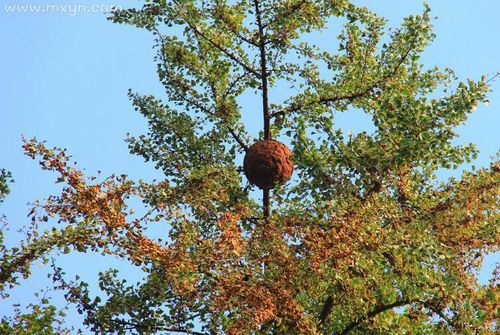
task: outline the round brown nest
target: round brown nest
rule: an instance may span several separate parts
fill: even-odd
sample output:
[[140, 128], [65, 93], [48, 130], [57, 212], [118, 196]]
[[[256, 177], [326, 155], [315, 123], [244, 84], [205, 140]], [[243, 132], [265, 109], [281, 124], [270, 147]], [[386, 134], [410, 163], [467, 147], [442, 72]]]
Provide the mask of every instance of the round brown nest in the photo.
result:
[[272, 189], [278, 184], [283, 185], [291, 178], [293, 171], [293, 162], [291, 159], [291, 152], [286, 145], [278, 141], [270, 139], [271, 140], [259, 140], [250, 147], [245, 156], [243, 165], [245, 174], [249, 181], [262, 189]]

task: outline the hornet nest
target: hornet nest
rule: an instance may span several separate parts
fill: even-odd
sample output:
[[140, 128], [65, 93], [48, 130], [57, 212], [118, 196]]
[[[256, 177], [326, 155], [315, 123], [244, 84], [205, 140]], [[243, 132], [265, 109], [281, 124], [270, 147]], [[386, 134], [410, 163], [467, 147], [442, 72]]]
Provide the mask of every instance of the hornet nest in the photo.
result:
[[262, 189], [272, 189], [278, 184], [283, 185], [291, 178], [293, 171], [293, 162], [291, 159], [291, 152], [286, 145], [276, 140], [269, 139], [267, 140], [260, 140], [253, 144], [248, 150], [245, 156], [243, 165], [245, 174], [249, 181]]

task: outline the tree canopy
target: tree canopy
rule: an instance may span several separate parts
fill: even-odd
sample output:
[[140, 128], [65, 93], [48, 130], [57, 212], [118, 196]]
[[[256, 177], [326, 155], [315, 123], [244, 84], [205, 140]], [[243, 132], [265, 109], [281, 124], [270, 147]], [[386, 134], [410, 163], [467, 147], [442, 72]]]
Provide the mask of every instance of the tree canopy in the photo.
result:
[[[131, 180], [125, 175], [89, 177], [71, 163], [65, 149], [53, 148], [35, 139], [24, 141], [26, 155], [39, 161], [42, 169], [56, 172], [63, 191], [33, 205], [31, 230], [19, 248], [0, 249], [0, 292], [5, 292], [30, 274], [30, 264], [36, 259], [48, 260], [49, 251], [72, 252], [95, 251], [129, 261], [144, 271], [145, 279], [134, 285], [122, 280], [115, 268], [98, 275], [101, 294], [94, 298], [85, 282], [67, 279], [62, 270], [54, 266], [52, 280], [84, 317], [86, 326], [96, 333], [175, 334], [495, 334], [500, 298], [498, 270], [488, 284], [480, 285], [476, 275], [485, 253], [498, 251], [500, 239], [500, 162], [493, 161], [490, 167], [464, 172], [462, 176], [441, 183], [436, 176], [438, 169], [455, 168], [474, 159], [477, 151], [473, 144], [455, 145], [455, 127], [464, 123], [479, 103], [486, 103], [491, 77], [460, 82], [452, 70], [424, 66], [419, 58], [434, 37], [429, 6], [422, 13], [406, 17], [399, 28], [388, 30], [384, 18], [347, 0], [237, 0], [233, 1], [149, 0], [140, 7], [113, 11], [111, 22], [137, 26], [154, 34], [158, 77], [165, 88], [164, 98], [128, 92], [133, 105], [148, 121], [148, 133], [126, 138], [132, 154], [140, 155], [164, 173], [164, 180], [149, 183]], [[241, 171], [242, 157], [254, 141], [273, 138], [288, 144], [292, 150], [295, 173], [291, 182], [257, 196]], [[375, 129], [350, 135], [336, 125], [337, 115], [357, 111], [368, 114]], [[1, 323], [7, 333], [24, 323], [36, 330], [42, 317], [49, 326], [59, 321], [50, 306], [44, 315], [36, 305], [34, 314]], [[310, 43], [307, 35], [341, 23], [343, 31], [326, 46]], [[242, 118], [246, 115], [262, 120], [262, 132], [252, 135]], [[256, 104], [250, 109], [241, 108], [240, 97], [254, 92]], [[167, 236], [149, 236], [146, 228], [153, 225], [167, 228]], [[279, 100], [275, 91], [294, 86], [299, 92]], [[130, 202], [140, 198], [147, 210], [135, 212]], [[54, 228], [43, 230], [45, 222], [58, 222]]]

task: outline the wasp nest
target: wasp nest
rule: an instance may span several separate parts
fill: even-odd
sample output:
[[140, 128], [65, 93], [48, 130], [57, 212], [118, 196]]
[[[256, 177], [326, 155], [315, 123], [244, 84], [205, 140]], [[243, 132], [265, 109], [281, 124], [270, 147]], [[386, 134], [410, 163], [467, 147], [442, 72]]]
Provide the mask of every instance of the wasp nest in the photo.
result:
[[276, 184], [285, 184], [290, 178], [293, 172], [293, 163], [291, 159], [292, 153], [285, 144], [275, 140], [260, 140], [253, 144], [249, 149], [244, 158], [244, 172], [249, 181], [262, 189], [270, 189], [274, 188]]

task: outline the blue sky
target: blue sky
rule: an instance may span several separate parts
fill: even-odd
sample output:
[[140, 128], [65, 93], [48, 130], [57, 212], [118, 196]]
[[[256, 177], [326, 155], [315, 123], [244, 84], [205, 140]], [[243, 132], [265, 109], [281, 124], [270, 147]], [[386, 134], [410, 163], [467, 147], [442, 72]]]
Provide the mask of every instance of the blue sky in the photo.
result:
[[[7, 235], [7, 245], [14, 245], [18, 236], [16, 230], [27, 223], [27, 203], [36, 199], [42, 199], [58, 190], [52, 175], [41, 171], [35, 163], [23, 155], [21, 147], [21, 135], [47, 140], [50, 145], [65, 147], [78, 163], [91, 175], [100, 170], [105, 175], [113, 173], [128, 173], [132, 178], [149, 180], [160, 174], [150, 165], [144, 164], [141, 158], [129, 154], [124, 139], [126, 133], [139, 134], [145, 130], [146, 121], [133, 110], [126, 94], [129, 88], [141, 93], [153, 94], [163, 98], [163, 90], [156, 78], [152, 35], [132, 27], [112, 24], [105, 19], [105, 14], [99, 12], [71, 14], [61, 9], [61, 13], [7, 13], [5, 5], [22, 3], [17, 1], [0, 0], [0, 124], [0, 166], [13, 172], [16, 182], [12, 187], [12, 192], [0, 209], [9, 219], [11, 230]], [[434, 23], [437, 36], [433, 44], [427, 49], [421, 61], [428, 66], [447, 66], [453, 68], [461, 79], [471, 78], [478, 79], [484, 74], [492, 74], [500, 70], [500, 40], [499, 1], [431, 0], [430, 5], [438, 19]], [[486, 166], [500, 147], [500, 136], [497, 128], [500, 123], [500, 82], [492, 84], [491, 103], [487, 106], [480, 106], [466, 125], [458, 128], [461, 142], [475, 142], [481, 151], [475, 166]], [[117, 260], [96, 255], [60, 256], [56, 264], [66, 267], [68, 275], [81, 273], [84, 280], [95, 282], [97, 272], [112, 266], [121, 266], [130, 280], [140, 277], [136, 271]], [[358, 0], [357, 4], [364, 4], [389, 20], [389, 26], [397, 26], [405, 15], [422, 12], [422, 1], [404, 1]], [[33, 276], [20, 287], [13, 290], [11, 298], [0, 303], [0, 315], [8, 314], [11, 302], [27, 303], [32, 300], [32, 293], [46, 286], [46, 268], [35, 265]], [[356, 129], [365, 122], [363, 118], [345, 113], [339, 120], [343, 127]], [[83, 1], [71, 2], [60, 0], [60, 5], [75, 5], [111, 4], [125, 6], [139, 2], [121, 1]], [[492, 255], [487, 258], [481, 278], [485, 280], [494, 263], [499, 261], [499, 255]], [[261, 118], [246, 118], [254, 128], [260, 127]], [[58, 2], [29, 1], [33, 4], [53, 4]], [[78, 324], [78, 317], [70, 317], [70, 324]], [[252, 107], [252, 100], [242, 101], [244, 106]]]

